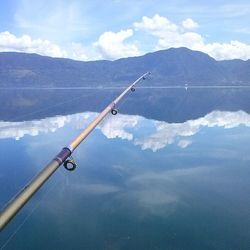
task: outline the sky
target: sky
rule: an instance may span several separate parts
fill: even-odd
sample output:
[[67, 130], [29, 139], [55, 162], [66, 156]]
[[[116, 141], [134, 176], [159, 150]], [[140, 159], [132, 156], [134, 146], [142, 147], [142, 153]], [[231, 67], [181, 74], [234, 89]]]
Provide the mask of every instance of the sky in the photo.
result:
[[241, 0], [235, 1], [212, 0], [208, 1], [168, 0], [111, 0], [107, 1], [89, 0], [8, 0], [0, 0], [0, 52], [11, 51], [31, 53], [55, 57], [62, 57], [85, 61], [106, 59], [111, 60], [127, 57], [137, 56], [163, 49], [185, 47], [206, 53], [217, 60], [234, 59], [241, 59], [246, 60], [250, 59], [250, 2]]

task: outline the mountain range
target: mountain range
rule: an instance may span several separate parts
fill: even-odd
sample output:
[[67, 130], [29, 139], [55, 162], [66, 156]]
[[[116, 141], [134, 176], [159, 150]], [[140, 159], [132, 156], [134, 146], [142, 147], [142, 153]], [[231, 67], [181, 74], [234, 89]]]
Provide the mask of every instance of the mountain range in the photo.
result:
[[[139, 89], [127, 96], [119, 106], [119, 113], [138, 114], [149, 118], [171, 122], [182, 122], [188, 119], [195, 119], [215, 110], [228, 111], [244, 110], [250, 114], [250, 60], [246, 61], [238, 60], [217, 61], [203, 53], [183, 48], [165, 50], [147, 54], [143, 56], [121, 59], [114, 61], [95, 61], [85, 62], [59, 58], [54, 58], [31, 54], [8, 52], [0, 53], [0, 120], [19, 121], [44, 118], [49, 116], [70, 114], [78, 112], [91, 111], [99, 112], [115, 98], [122, 90], [118, 88], [111, 89], [101, 88], [107, 86], [126, 86], [147, 71], [152, 71], [151, 79], [142, 82], [144, 87], [163, 86], [185, 86], [185, 84], [203, 86], [207, 85], [218, 86], [214, 88], [176, 88], [169, 88], [163, 89], [157, 88]], [[245, 88], [220, 88], [221, 85], [232, 86], [241, 86], [245, 84]], [[73, 87], [98, 87], [95, 89], [78, 89]]]
[[152, 79], [150, 84], [154, 86], [181, 85], [187, 84], [196, 85], [250, 85], [250, 60], [245, 61], [241, 60], [233, 60], [217, 61], [206, 54], [197, 51], [193, 51], [186, 48], [171, 48], [171, 49], [154, 52], [142, 56], [119, 59], [114, 61], [109, 61], [105, 60], [84, 62], [61, 58], [54, 58], [32, 54], [9, 52], [4, 52], [0, 53], [0, 87], [77, 87], [86, 86], [90, 87], [97, 86], [118, 86], [126, 84], [135, 79], [142, 74], [148, 71], [152, 71]]

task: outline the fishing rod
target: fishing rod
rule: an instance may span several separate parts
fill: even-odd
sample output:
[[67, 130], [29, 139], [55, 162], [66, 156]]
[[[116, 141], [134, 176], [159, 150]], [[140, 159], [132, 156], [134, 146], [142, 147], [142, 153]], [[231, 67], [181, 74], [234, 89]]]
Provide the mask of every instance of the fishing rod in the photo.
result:
[[147, 76], [151, 74], [149, 71], [141, 76], [136, 80], [129, 86], [112, 102], [73, 140], [68, 146], [63, 148], [48, 165], [43, 168], [38, 175], [33, 178], [14, 198], [10, 200], [0, 213], [0, 231], [5, 227], [18, 212], [31, 198], [38, 190], [49, 178], [59, 167], [63, 164], [67, 170], [72, 171], [76, 168], [77, 165], [72, 157], [73, 152], [79, 145], [106, 116], [110, 111], [112, 115], [116, 115], [118, 112], [116, 108], [117, 105], [126, 94], [130, 91], [135, 92], [135, 86], [140, 80], [145, 80]]

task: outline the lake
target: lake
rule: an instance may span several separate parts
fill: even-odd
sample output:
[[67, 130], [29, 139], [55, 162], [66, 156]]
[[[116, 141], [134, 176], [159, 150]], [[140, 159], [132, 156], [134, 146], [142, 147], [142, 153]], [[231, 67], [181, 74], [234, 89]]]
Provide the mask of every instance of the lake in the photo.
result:
[[[78, 165], [75, 171], [69, 172], [62, 166], [37, 193], [1, 233], [0, 245], [5, 249], [177, 249], [250, 249], [250, 116], [247, 110], [241, 109], [238, 104], [230, 103], [231, 109], [221, 108], [222, 103], [228, 103], [232, 94], [231, 90], [223, 90], [223, 96], [228, 98], [217, 100], [217, 104], [210, 108], [199, 104], [207, 102], [202, 98], [195, 108], [193, 103], [200, 96], [211, 96], [211, 90], [195, 90], [150, 90], [151, 95], [148, 101], [134, 105], [132, 110], [129, 101], [134, 97], [137, 101], [147, 99], [147, 90], [139, 90], [133, 95], [126, 97], [120, 107], [120, 113], [115, 116], [109, 115], [74, 152], [73, 156]], [[35, 175], [95, 117], [120, 91], [116, 90], [80, 90], [67, 93], [68, 89], [62, 92], [70, 96], [69, 101], [64, 97], [56, 98], [48, 105], [43, 101], [43, 108], [34, 101], [36, 97], [51, 95], [50, 91], [29, 90], [22, 92], [15, 90], [15, 99], [3, 107], [0, 113], [7, 115], [0, 120], [0, 206], [2, 207]], [[154, 106], [156, 102], [152, 96], [164, 93], [171, 92], [158, 106]], [[12, 109], [16, 99], [21, 110]], [[79, 100], [84, 100], [85, 106], [79, 107]], [[168, 110], [173, 113], [169, 116], [164, 115]], [[249, 96], [249, 90], [243, 90], [244, 94]], [[4, 95], [11, 95], [11, 90]], [[174, 96], [179, 103], [174, 103]], [[104, 94], [106, 99], [101, 99]]]

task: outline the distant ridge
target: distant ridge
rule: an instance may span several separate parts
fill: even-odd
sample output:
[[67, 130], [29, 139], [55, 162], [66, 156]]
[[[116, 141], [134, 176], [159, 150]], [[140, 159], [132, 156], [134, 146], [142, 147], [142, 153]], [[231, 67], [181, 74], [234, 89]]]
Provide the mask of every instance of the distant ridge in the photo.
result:
[[150, 71], [154, 74], [150, 85], [177, 85], [181, 84], [204, 85], [208, 84], [217, 85], [250, 85], [250, 61], [236, 60], [217, 61], [204, 53], [184, 48], [171, 48], [171, 49], [154, 52], [142, 56], [119, 59], [114, 61], [109, 61], [105, 60], [84, 62], [61, 58], [54, 58], [33, 54], [10, 52], [4, 52], [0, 53], [0, 87], [60, 87], [93, 86], [118, 86], [134, 79], [146, 71]]

